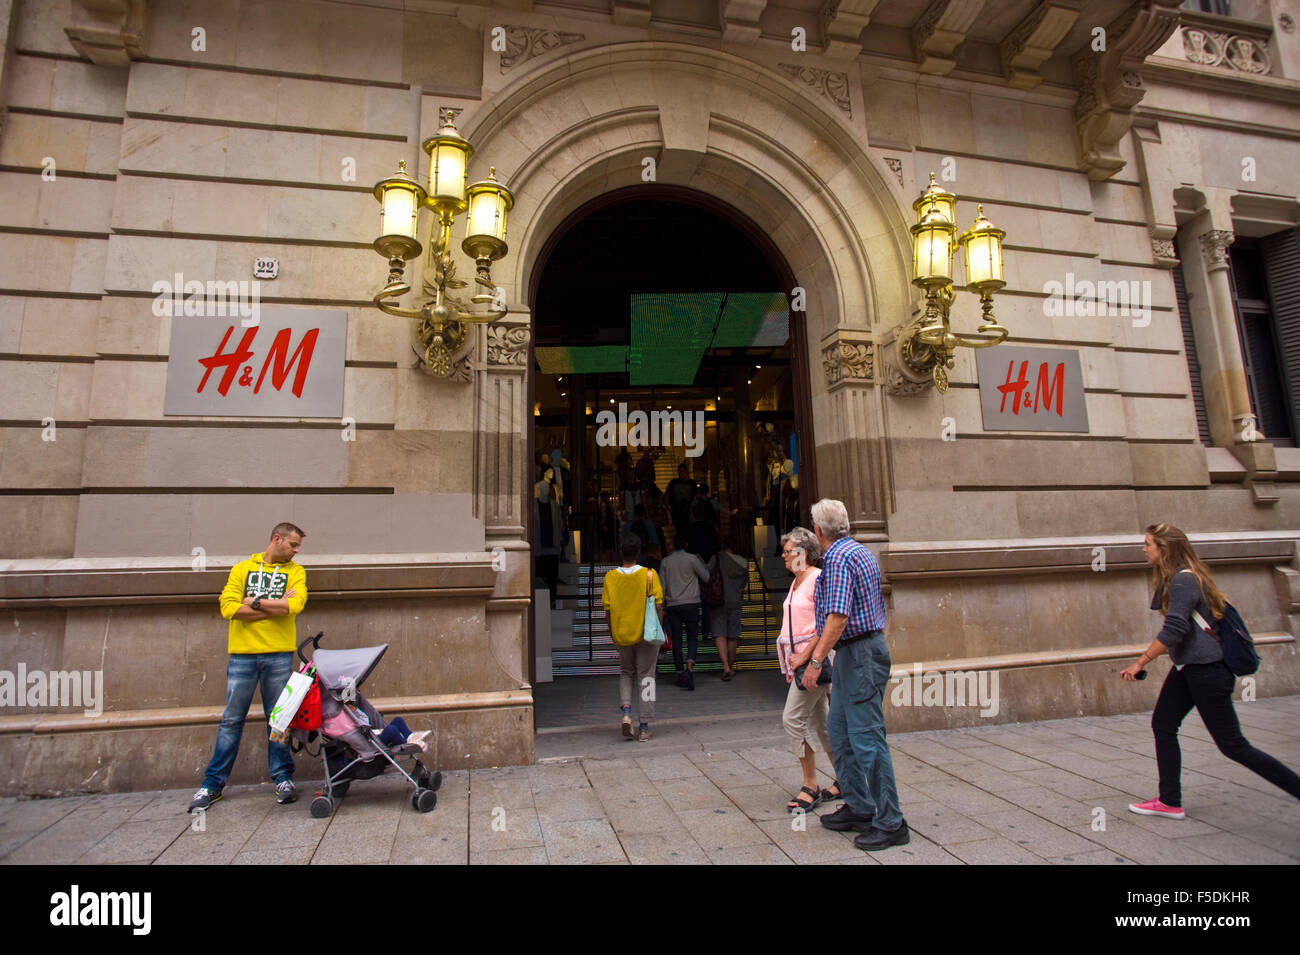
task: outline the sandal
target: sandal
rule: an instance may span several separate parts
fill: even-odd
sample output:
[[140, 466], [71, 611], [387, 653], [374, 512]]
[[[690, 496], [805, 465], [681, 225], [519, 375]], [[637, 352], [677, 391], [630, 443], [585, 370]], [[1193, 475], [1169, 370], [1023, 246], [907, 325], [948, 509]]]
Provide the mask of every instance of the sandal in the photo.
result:
[[821, 795], [822, 801], [827, 802], [841, 800], [844, 798], [839, 786], [838, 780], [834, 780], [831, 785], [836, 790], [833, 793], [830, 788], [823, 789]]
[[[820, 805], [822, 801], [822, 795], [818, 790], [805, 786], [791, 799], [787, 806], [789, 812], [803, 811], [808, 812]], [[811, 798], [808, 802], [803, 801], [799, 797], [806, 794]]]

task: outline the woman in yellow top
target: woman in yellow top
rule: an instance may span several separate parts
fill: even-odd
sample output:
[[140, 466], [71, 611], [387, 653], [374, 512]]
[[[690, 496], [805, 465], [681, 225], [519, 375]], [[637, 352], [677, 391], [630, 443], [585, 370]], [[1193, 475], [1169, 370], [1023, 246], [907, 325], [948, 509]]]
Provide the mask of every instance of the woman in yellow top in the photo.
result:
[[639, 741], [648, 741], [650, 737], [649, 721], [654, 717], [655, 671], [659, 649], [658, 645], [647, 643], [642, 639], [647, 596], [653, 596], [661, 623], [664, 616], [663, 593], [658, 575], [637, 563], [643, 542], [634, 533], [623, 536], [620, 548], [622, 566], [611, 570], [605, 575], [600, 600], [607, 613], [612, 638], [617, 648], [620, 662], [620, 685], [623, 738], [632, 739], [631, 702], [634, 689], [638, 690]]

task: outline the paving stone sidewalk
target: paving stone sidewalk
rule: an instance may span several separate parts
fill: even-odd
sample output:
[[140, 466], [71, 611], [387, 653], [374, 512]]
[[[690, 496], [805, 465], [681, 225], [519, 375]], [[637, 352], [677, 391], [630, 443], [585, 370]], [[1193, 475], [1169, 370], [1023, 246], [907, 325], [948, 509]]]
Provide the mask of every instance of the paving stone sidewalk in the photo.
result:
[[[1300, 803], [1218, 753], [1195, 714], [1183, 726], [1184, 801], [1189, 817], [1180, 822], [1129, 814], [1128, 802], [1154, 796], [1156, 776], [1148, 713], [891, 735], [902, 807], [912, 830], [911, 844], [871, 855], [855, 849], [850, 835], [828, 831], [810, 816], [802, 828], [783, 808], [800, 781], [774, 714], [660, 723], [650, 743], [620, 742], [615, 729], [538, 735], [538, 765], [446, 773], [435, 811], [415, 813], [399, 776], [357, 783], [330, 820], [314, 820], [307, 810], [313, 783], [300, 771], [301, 801], [278, 807], [270, 785], [230, 787], [197, 833], [184, 810], [192, 790], [0, 800], [0, 862], [8, 864], [208, 863], [701, 864], [715, 863], [1016, 864], [1294, 864], [1300, 861]], [[1237, 704], [1244, 731], [1252, 743], [1293, 767], [1300, 766], [1300, 695]]]

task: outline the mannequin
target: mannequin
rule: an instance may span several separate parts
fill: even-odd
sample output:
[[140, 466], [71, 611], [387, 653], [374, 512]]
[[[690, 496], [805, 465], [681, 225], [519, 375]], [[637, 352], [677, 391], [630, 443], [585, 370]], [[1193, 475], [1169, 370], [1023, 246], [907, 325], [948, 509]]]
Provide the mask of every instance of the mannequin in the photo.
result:
[[558, 586], [558, 567], [560, 556], [563, 552], [566, 536], [562, 503], [562, 489], [554, 483], [555, 471], [548, 466], [543, 472], [542, 479], [535, 484], [534, 544], [538, 577], [542, 578], [549, 590], [552, 608]]

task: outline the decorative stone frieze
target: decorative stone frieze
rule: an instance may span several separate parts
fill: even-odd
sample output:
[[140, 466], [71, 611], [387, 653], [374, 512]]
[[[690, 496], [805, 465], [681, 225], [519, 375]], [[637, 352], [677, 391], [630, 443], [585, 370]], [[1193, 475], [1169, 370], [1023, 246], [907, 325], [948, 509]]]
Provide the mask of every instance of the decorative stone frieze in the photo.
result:
[[828, 389], [842, 382], [870, 383], [874, 381], [874, 347], [871, 342], [836, 341], [823, 349], [823, 363]]
[[1271, 72], [1271, 65], [1265, 44], [1254, 38], [1210, 30], [1197, 26], [1184, 25], [1181, 29], [1185, 57], [1189, 62], [1252, 74], [1267, 74]]
[[487, 361], [489, 365], [526, 366], [530, 336], [529, 328], [524, 325], [493, 323], [486, 328], [487, 342]]
[[507, 25], [506, 30], [506, 51], [500, 55], [500, 72], [504, 73], [523, 62], [562, 46], [584, 40], [585, 34], [562, 32], [538, 28], [529, 28]]
[[788, 75], [829, 100], [838, 108], [851, 116], [851, 105], [849, 89], [849, 78], [847, 73], [780, 63], [779, 68]]

